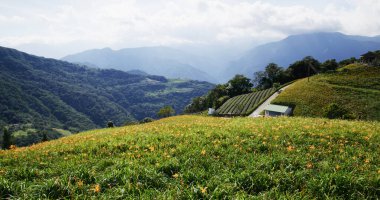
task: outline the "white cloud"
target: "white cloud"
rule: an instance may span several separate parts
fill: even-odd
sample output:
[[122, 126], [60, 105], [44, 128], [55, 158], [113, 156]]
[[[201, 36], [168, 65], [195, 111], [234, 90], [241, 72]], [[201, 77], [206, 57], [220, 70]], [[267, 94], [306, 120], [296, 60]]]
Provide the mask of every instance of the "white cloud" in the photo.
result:
[[[349, 34], [373, 35], [380, 34], [380, 0], [335, 0], [328, 4], [316, 3], [312, 1], [305, 1], [295, 5], [290, 1], [282, 1], [281, 5], [276, 5], [274, 1], [212, 0], [205, 1], [197, 0], [184, 0], [180, 1], [166, 0], [113, 0], [105, 1], [101, 0], [63, 1], [56, 0], [50, 1], [37, 0], [21, 3], [11, 0], [5, 0], [0, 7], [0, 45], [17, 46], [30, 44], [65, 45], [78, 42], [100, 47], [109, 46], [115, 48], [138, 46], [166, 45], [183, 44], [231, 43], [244, 40], [250, 41], [263, 42], [279, 39], [291, 34], [316, 31], [339, 31]], [[68, 52], [83, 50], [90, 47], [85, 45], [74, 49], [67, 49]]]

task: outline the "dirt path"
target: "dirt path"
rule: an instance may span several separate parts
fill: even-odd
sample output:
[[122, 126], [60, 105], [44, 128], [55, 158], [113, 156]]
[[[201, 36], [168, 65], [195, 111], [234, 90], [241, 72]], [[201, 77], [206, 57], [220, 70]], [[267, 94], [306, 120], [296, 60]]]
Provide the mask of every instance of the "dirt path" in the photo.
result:
[[279, 94], [290, 86], [293, 84], [291, 84], [282, 88], [278, 91], [276, 92], [271, 96], [264, 102], [255, 110], [254, 109], [253, 113], [248, 116], [249, 117], [260, 117], [260, 113], [270, 104], [270, 102], [274, 100]]

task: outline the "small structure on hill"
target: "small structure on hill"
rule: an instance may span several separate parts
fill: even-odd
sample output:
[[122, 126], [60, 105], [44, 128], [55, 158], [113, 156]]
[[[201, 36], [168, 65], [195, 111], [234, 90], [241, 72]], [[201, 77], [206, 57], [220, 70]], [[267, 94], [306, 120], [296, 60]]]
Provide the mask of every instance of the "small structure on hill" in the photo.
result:
[[208, 111], [208, 115], [214, 115], [216, 110], [213, 108], [209, 108]]
[[287, 106], [283, 106], [279, 105], [269, 104], [265, 109], [265, 116], [268, 117], [283, 116], [287, 116], [291, 114], [292, 112], [292, 108]]

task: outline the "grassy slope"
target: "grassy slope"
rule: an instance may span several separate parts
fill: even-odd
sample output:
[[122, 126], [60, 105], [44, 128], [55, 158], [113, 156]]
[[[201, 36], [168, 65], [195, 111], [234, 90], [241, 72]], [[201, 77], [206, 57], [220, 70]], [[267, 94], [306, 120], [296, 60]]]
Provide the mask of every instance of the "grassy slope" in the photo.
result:
[[331, 74], [322, 74], [311, 77], [309, 82], [305, 79], [298, 81], [277, 97], [272, 103], [276, 104], [291, 105], [295, 105], [294, 116], [306, 116], [319, 117], [323, 115], [323, 108], [332, 103], [338, 103], [353, 113], [358, 118], [368, 120], [380, 120], [380, 67], [370, 67], [354, 64], [344, 68], [339, 72]]
[[84, 198], [92, 196], [105, 199], [114, 198], [166, 198], [173, 199], [196, 198], [247, 197], [254, 196], [273, 199], [282, 197], [289, 198], [305, 197], [305, 199], [334, 197], [349, 198], [375, 198], [380, 196], [380, 123], [303, 118], [238, 118], [230, 119], [194, 116], [180, 116], [161, 120], [148, 124], [108, 129], [95, 130], [32, 146], [8, 151], [0, 151], [0, 193], [5, 197], [7, 193], [24, 199], [70, 197]]

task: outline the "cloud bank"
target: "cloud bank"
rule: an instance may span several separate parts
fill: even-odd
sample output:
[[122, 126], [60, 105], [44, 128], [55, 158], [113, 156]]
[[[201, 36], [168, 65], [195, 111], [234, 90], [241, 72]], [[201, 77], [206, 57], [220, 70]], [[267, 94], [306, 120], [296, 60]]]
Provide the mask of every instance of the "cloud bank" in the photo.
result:
[[[41, 0], [25, 1], [3, 0], [0, 6], [0, 45], [14, 47], [20, 47], [40, 50], [42, 55], [57, 57], [76, 51], [92, 48], [110, 47], [117, 48], [162, 45], [201, 44], [226, 44], [238, 41], [257, 43], [261, 43], [280, 39], [292, 34], [319, 31], [339, 31], [347, 34], [370, 35], [380, 35], [380, 0], [343, 0], [327, 1], [323, 0], [319, 2], [311, 1], [300, 1], [295, 5], [294, 1], [286, 0], [279, 4], [275, 1], [211, 0], [206, 1], [196, 0], [183, 0], [179, 1], [161, 0], [152, 1], [148, 0], [83, 0], [79, 1], [71, 0], [65, 1], [55, 0], [49, 1]], [[47, 47], [59, 49], [60, 51], [50, 51]]]

